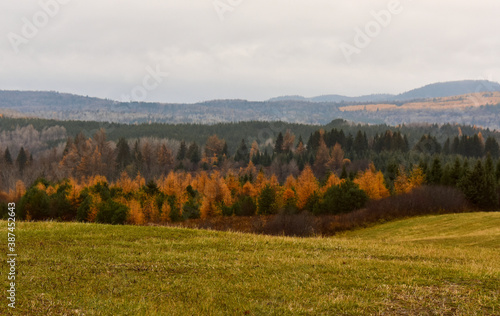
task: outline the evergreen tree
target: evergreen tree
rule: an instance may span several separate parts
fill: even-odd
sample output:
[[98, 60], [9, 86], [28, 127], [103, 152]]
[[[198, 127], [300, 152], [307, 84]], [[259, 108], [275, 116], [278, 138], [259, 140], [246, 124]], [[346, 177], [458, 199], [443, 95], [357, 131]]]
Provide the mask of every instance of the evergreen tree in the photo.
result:
[[429, 182], [432, 184], [440, 184], [443, 173], [440, 158], [436, 156], [433, 161], [429, 175]]
[[485, 153], [487, 154], [489, 153], [492, 157], [496, 159], [500, 157], [500, 147], [498, 143], [493, 137], [489, 136], [486, 141], [485, 144]]
[[13, 161], [9, 150], [8, 147], [7, 147], [4, 154], [4, 160], [7, 164], [12, 165], [13, 163]]
[[281, 154], [283, 151], [284, 138], [281, 132], [280, 132], [276, 140], [274, 149], [274, 153], [279, 154]]
[[342, 173], [341, 171], [340, 179], [347, 179], [348, 177], [348, 175], [345, 164], [344, 164], [342, 168]]
[[368, 142], [366, 137], [366, 133], [364, 134], [359, 130], [354, 140], [353, 147], [354, 152], [359, 156], [362, 156], [364, 152], [368, 149]]
[[450, 181], [449, 185], [453, 186], [457, 186], [463, 173], [462, 166], [459, 158], [457, 157], [454, 162], [453, 166], [450, 171]]
[[473, 204], [481, 209], [488, 210], [494, 210], [498, 208], [498, 200], [497, 185], [495, 182], [493, 174], [486, 174], [485, 169], [482, 164], [481, 160], [477, 160], [476, 164], [471, 172], [467, 172], [461, 180], [459, 186], [468, 200]]
[[427, 162], [421, 159], [418, 165], [418, 166], [422, 172], [425, 178], [425, 179], [429, 179], [430, 175], [430, 173]]
[[196, 142], [192, 142], [194, 143], [191, 143], [187, 151], [186, 156], [192, 163], [197, 164], [201, 159], [198, 144], [197, 146]]
[[227, 142], [224, 141], [223, 149], [222, 150], [221, 155], [227, 157], [228, 157], [228, 147]]
[[415, 145], [414, 150], [418, 151], [419, 152], [433, 155], [434, 154], [439, 154], [441, 151], [441, 146], [435, 137], [428, 135], [423, 135], [417, 144]]
[[177, 160], [181, 161], [186, 158], [187, 148], [185, 141], [183, 141], [185, 140], [181, 141], [179, 149], [177, 155]]
[[262, 190], [258, 199], [258, 215], [274, 214], [277, 212], [276, 197], [276, 192], [274, 188], [270, 185], [268, 183]]
[[127, 141], [123, 138], [120, 138], [117, 144], [116, 149], [116, 163], [118, 167], [119, 170], [122, 170], [132, 162], [132, 157], [130, 152], [130, 148]]
[[451, 150], [451, 145], [450, 140], [448, 137], [444, 144], [443, 149], [443, 154], [447, 155], [450, 154]]
[[248, 163], [249, 159], [249, 151], [244, 139], [242, 139], [239, 147], [235, 155], [234, 160], [237, 162], [241, 161], [245, 163]]
[[21, 147], [21, 148], [18, 155], [16, 159], [16, 162], [18, 166], [20, 173], [22, 174], [27, 163], [28, 159], [28, 158], [24, 149], [24, 147]]
[[485, 163], [485, 166], [484, 166], [486, 174], [490, 174], [494, 175], [495, 173], [495, 168], [492, 157], [490, 153], [488, 153], [487, 156]]
[[[359, 186], [350, 180], [348, 180], [338, 185], [330, 187], [326, 192], [322, 203], [320, 209], [322, 213], [330, 213], [332, 214], [347, 213], [364, 207], [368, 200], [367, 194], [359, 188]], [[318, 211], [314, 212], [318, 214]]]

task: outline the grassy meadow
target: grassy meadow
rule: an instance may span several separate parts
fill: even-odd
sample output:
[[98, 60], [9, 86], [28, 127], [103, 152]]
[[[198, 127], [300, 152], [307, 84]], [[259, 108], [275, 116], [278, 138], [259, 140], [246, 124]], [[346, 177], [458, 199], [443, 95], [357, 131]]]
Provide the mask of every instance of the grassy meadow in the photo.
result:
[[[45, 222], [17, 223], [17, 307], [14, 315], [500, 315], [500, 213], [467, 213], [421, 217], [392, 222], [331, 237], [301, 238], [281, 237], [164, 227], [116, 226], [92, 224]], [[7, 221], [0, 221], [0, 231], [5, 241], [1, 242], [2, 252], [6, 254]], [[0, 315], [9, 315], [12, 311], [7, 308], [7, 299], [2, 299]], [[3, 263], [1, 271], [5, 289], [7, 285], [7, 266]]]

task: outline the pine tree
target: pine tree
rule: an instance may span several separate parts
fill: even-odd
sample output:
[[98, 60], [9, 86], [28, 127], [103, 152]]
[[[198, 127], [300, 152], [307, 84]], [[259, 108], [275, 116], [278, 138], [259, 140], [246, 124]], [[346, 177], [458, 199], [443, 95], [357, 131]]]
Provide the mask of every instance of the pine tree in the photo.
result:
[[23, 173], [26, 166], [26, 164], [28, 160], [28, 158], [24, 149], [22, 146], [16, 159], [17, 166], [18, 164], [19, 171], [21, 174]]
[[8, 147], [7, 147], [4, 154], [4, 160], [7, 164], [12, 165], [13, 163], [13, 161], [9, 150]]
[[368, 150], [368, 142], [366, 137], [366, 133], [364, 134], [359, 130], [354, 140], [353, 147], [354, 152], [359, 156], [362, 156], [365, 151]]
[[470, 202], [481, 209], [488, 210], [494, 210], [498, 208], [498, 200], [497, 185], [492, 174], [486, 174], [485, 170], [480, 159], [478, 160], [472, 171], [466, 173], [459, 183], [459, 187]]
[[429, 175], [429, 183], [437, 185], [440, 184], [443, 173], [440, 158], [436, 156], [433, 161]]
[[275, 214], [277, 211], [276, 196], [276, 192], [274, 188], [270, 185], [268, 183], [262, 190], [259, 196], [258, 201], [258, 209], [257, 211], [259, 215]]
[[450, 171], [450, 185], [455, 186], [459, 183], [460, 179], [461, 178], [463, 173], [462, 166], [460, 162], [460, 160], [457, 156], [453, 165], [453, 166]]
[[342, 173], [341, 171], [340, 179], [347, 179], [348, 175], [345, 163], [342, 168]]
[[283, 151], [284, 138], [281, 132], [280, 132], [276, 140], [274, 148], [274, 153], [277, 154], [281, 154]]
[[249, 151], [244, 139], [242, 139], [239, 147], [235, 155], [234, 160], [237, 162], [243, 161], [245, 164], [248, 163], [249, 159]]
[[485, 144], [485, 153], [487, 154], [489, 153], [492, 157], [496, 159], [500, 157], [500, 147], [497, 141], [493, 137], [489, 136], [486, 141]]
[[191, 143], [187, 151], [186, 156], [193, 164], [198, 164], [198, 161], [199, 163], [201, 159], [198, 144], [197, 146], [196, 142], [192, 142], [194, 143]]
[[120, 138], [116, 146], [116, 163], [118, 167], [119, 170], [122, 170], [132, 162], [132, 157], [130, 152], [130, 148], [127, 141], [123, 138]]
[[185, 157], [186, 159], [187, 147], [185, 141], [181, 141], [179, 149], [176, 157], [178, 161], [182, 161]]

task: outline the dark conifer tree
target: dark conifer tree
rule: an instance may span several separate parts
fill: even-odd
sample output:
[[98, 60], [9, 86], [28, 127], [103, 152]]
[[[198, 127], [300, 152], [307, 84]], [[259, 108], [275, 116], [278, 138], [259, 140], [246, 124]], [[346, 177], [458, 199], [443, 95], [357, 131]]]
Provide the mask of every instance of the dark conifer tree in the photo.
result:
[[344, 164], [342, 168], [342, 171], [340, 177], [342, 179], [347, 179], [348, 177], [348, 175], [345, 164]]
[[242, 139], [240, 145], [237, 150], [235, 155], [234, 159], [236, 162], [240, 162], [241, 161], [245, 163], [248, 163], [249, 159], [249, 151], [244, 139]]
[[494, 180], [494, 175], [486, 173], [481, 160], [478, 160], [472, 171], [466, 173], [459, 183], [459, 186], [468, 200], [473, 204], [478, 207], [485, 210], [494, 210], [498, 208], [498, 199], [497, 186]]
[[433, 161], [431, 167], [431, 169], [429, 175], [429, 183], [437, 185], [440, 184], [443, 173], [440, 158], [436, 156]]
[[274, 153], [279, 154], [283, 153], [283, 148], [284, 138], [281, 132], [280, 132], [277, 137], [275, 144], [274, 151]]
[[453, 186], [457, 186], [457, 185], [461, 178], [463, 173], [462, 168], [462, 166], [459, 158], [457, 157], [454, 162], [453, 166], [450, 171], [450, 185]]
[[448, 137], [444, 144], [443, 149], [443, 154], [447, 155], [450, 154], [451, 150], [451, 145], [450, 140]]
[[130, 152], [130, 148], [127, 141], [123, 138], [120, 138], [117, 144], [116, 149], [116, 161], [118, 169], [118, 170], [122, 170], [132, 162], [132, 157]]
[[20, 173], [22, 174], [26, 166], [28, 159], [28, 158], [24, 149], [24, 147], [21, 147], [21, 148], [18, 155], [16, 159], [16, 162], [18, 166]]
[[4, 153], [4, 160], [7, 164], [12, 165], [13, 163], [12, 157], [8, 148], [9, 147], [7, 147]]
[[187, 147], [185, 141], [181, 141], [179, 149], [177, 155], [177, 160], [182, 161], [185, 157], [186, 159]]
[[500, 148], [498, 143], [492, 136], [488, 137], [485, 143], [485, 153], [487, 154], [489, 153], [492, 157], [493, 158], [498, 159], [500, 156]]
[[186, 156], [192, 163], [197, 164], [201, 159], [198, 144], [197, 146], [196, 142], [192, 142], [194, 143], [191, 143], [187, 151]]

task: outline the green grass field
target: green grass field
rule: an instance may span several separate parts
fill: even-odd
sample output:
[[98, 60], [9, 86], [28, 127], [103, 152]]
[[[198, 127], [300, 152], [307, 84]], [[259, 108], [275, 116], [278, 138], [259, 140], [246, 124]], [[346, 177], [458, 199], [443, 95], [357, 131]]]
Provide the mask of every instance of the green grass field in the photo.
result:
[[[16, 315], [500, 315], [500, 213], [468, 213], [464, 214], [422, 217], [393, 222], [328, 238], [304, 238], [274, 237], [246, 234], [159, 227], [113, 226], [90, 224], [45, 222], [37, 223], [17, 223], [18, 278]], [[2, 251], [6, 254], [7, 222], [1, 221]], [[0, 306], [0, 315], [12, 314], [5, 297]], [[1, 271], [5, 289], [7, 285], [7, 266], [3, 263]]]

